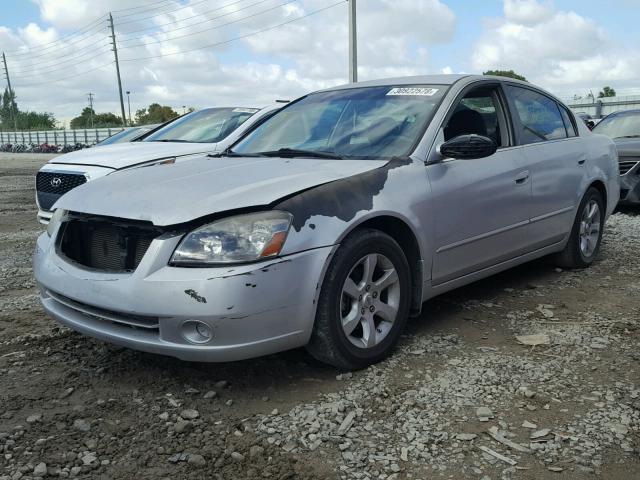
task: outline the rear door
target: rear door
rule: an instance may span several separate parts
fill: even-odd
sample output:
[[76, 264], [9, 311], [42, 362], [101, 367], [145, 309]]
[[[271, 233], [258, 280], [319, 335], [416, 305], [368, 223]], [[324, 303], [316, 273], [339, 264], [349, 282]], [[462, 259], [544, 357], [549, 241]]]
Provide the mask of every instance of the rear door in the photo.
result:
[[492, 137], [499, 147], [496, 153], [488, 157], [474, 160], [447, 159], [427, 166], [433, 201], [435, 221], [433, 229], [434, 253], [432, 271], [432, 284], [438, 285], [521, 255], [527, 245], [528, 207], [531, 195], [530, 176], [520, 150], [513, 142], [508, 112], [502, 89], [499, 84], [482, 84], [463, 93], [463, 98], [455, 102], [445, 121], [440, 137], [440, 142], [462, 134], [471, 133]]
[[561, 241], [571, 229], [579, 197], [587, 157], [576, 129], [573, 116], [566, 108], [547, 95], [534, 89], [514, 84], [505, 86], [513, 115], [516, 140], [522, 147], [522, 152], [527, 163], [527, 168], [531, 173], [532, 194], [529, 213], [531, 222], [529, 251], [535, 250]]

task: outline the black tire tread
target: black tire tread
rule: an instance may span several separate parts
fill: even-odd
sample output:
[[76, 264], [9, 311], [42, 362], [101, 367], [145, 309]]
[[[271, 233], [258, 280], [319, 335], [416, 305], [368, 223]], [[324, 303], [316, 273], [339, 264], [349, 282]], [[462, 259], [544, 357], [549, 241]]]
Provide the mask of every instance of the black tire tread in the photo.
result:
[[[351, 252], [366, 242], [378, 243], [382, 242], [392, 245], [403, 256], [405, 272], [410, 283], [410, 278], [407, 261], [401, 248], [390, 236], [379, 230], [367, 228], [363, 228], [355, 231], [346, 237], [336, 252], [326, 272], [319, 297], [314, 325], [310, 341], [305, 348], [316, 359], [324, 363], [329, 364], [346, 371], [359, 369], [376, 362], [387, 356], [394, 348], [397, 338], [384, 355], [380, 355], [371, 361], [355, 361], [343, 353], [332, 337], [331, 322], [335, 321], [331, 314], [330, 296], [329, 291], [338, 280], [340, 266], [345, 262], [352, 261]], [[408, 290], [405, 294], [396, 320], [400, 325], [396, 336], [399, 337], [407, 318], [410, 304]]]
[[[569, 239], [563, 251], [555, 255], [554, 259], [554, 263], [561, 267], [571, 269], [583, 269], [589, 267], [597, 256], [599, 251], [603, 231], [605, 210], [602, 195], [598, 189], [590, 187], [585, 194], [582, 199], [576, 214]], [[601, 212], [601, 221], [600, 238], [598, 242], [598, 246], [591, 259], [587, 261], [583, 258], [579, 251], [579, 232], [582, 213], [587, 202], [593, 198], [596, 198], [599, 204]]]

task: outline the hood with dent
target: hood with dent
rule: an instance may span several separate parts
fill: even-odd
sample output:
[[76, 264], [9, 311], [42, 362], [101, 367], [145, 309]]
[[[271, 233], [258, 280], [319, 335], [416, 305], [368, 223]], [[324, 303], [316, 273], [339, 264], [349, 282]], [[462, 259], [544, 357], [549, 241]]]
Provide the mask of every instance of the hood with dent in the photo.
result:
[[289, 195], [323, 184], [383, 167], [388, 162], [373, 160], [351, 160], [260, 158], [216, 158], [202, 157], [191, 161], [167, 165], [157, 165], [124, 170], [87, 183], [66, 193], [53, 207], [85, 213], [130, 219], [149, 221], [158, 226], [176, 225], [209, 215], [235, 209], [268, 205]]
[[49, 164], [72, 164], [91, 165], [121, 169], [145, 162], [163, 158], [194, 154], [213, 152], [216, 148], [216, 143], [156, 142], [133, 142], [98, 146], [69, 153], [56, 157], [49, 162]]
[[619, 157], [634, 156], [640, 156], [640, 139], [636, 138], [625, 139], [621, 138], [619, 139], [614, 139], [618, 151]]

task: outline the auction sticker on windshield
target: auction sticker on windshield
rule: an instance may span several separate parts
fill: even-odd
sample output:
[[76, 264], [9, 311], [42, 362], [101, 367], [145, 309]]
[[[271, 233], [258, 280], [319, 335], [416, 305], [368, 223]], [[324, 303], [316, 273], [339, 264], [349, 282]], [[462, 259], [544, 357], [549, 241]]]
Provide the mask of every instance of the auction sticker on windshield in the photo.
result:
[[423, 87], [397, 87], [392, 89], [385, 95], [390, 96], [402, 96], [400, 95], [409, 96], [432, 96], [437, 93], [439, 89]]

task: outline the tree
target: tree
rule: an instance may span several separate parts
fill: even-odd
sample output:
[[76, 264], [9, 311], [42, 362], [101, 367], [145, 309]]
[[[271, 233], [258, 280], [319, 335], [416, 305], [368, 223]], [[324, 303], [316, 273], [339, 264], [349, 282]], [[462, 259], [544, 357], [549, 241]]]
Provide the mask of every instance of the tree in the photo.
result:
[[11, 91], [6, 87], [2, 96], [2, 101], [0, 107], [0, 122], [4, 128], [14, 128], [14, 117], [17, 113], [17, 105], [15, 101], [15, 93]]
[[527, 81], [525, 77], [521, 75], [518, 74], [512, 70], [488, 70], [484, 72], [483, 71], [483, 75], [489, 75], [507, 77], [523, 81]]
[[162, 123], [178, 116], [178, 113], [173, 110], [170, 106], [162, 106], [157, 103], [152, 103], [149, 107], [137, 110], [135, 115], [136, 123], [139, 125]]
[[56, 121], [53, 113], [47, 112], [25, 112], [19, 111], [17, 115], [17, 126], [19, 130], [40, 129], [44, 130], [55, 128]]
[[599, 98], [611, 97], [615, 97], [616, 93], [614, 89], [608, 86], [605, 86], [602, 91], [599, 92], [598, 97]]
[[89, 128], [93, 126], [97, 128], [102, 127], [107, 127], [122, 126], [122, 119], [118, 116], [112, 113], [102, 113], [96, 114], [94, 110], [89, 107], [85, 107], [80, 116], [73, 118], [70, 123], [71, 128]]
[[4, 129], [12, 129], [16, 128], [21, 130], [36, 129], [46, 129], [55, 128], [55, 118], [53, 114], [48, 112], [28, 112], [20, 111], [15, 100], [15, 92], [5, 88], [0, 105], [0, 127]]

